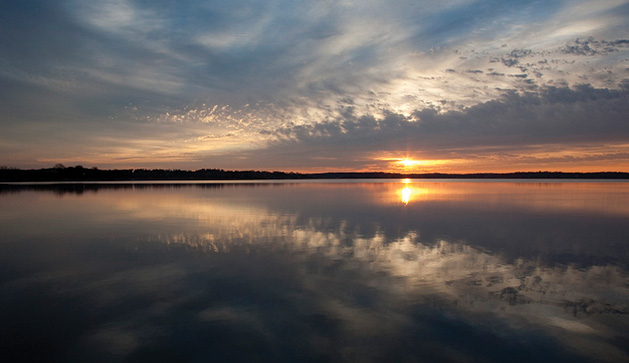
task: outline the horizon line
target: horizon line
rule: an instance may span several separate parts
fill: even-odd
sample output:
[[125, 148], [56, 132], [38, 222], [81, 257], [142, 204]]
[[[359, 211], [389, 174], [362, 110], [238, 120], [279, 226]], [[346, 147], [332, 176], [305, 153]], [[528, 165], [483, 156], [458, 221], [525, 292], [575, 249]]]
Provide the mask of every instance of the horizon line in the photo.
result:
[[553, 171], [480, 172], [464, 173], [414, 172], [361, 171], [294, 172], [253, 170], [198, 169], [194, 170], [170, 169], [100, 169], [96, 167], [86, 168], [80, 165], [69, 167], [57, 165], [51, 168], [27, 169], [0, 167], [0, 182], [52, 182], [115, 181], [200, 180], [264, 180], [309, 179], [358, 179], [362, 178], [371, 179], [401, 178], [428, 179], [572, 179], [629, 179], [629, 172], [611, 171], [575, 172]]

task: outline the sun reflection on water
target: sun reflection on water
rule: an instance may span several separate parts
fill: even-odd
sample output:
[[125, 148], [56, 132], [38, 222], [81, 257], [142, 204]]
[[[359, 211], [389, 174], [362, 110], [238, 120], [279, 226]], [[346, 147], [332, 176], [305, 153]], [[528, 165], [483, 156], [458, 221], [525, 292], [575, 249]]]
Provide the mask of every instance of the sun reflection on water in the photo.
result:
[[404, 204], [407, 205], [411, 199], [412, 191], [409, 187], [403, 187], [405, 188], [401, 189], [401, 199]]
[[407, 178], [400, 181], [404, 184], [403, 188], [396, 190], [399, 196], [399, 200], [407, 206], [413, 199], [418, 197], [421, 194], [425, 194], [426, 192], [425, 190], [408, 186], [411, 184], [411, 180]]

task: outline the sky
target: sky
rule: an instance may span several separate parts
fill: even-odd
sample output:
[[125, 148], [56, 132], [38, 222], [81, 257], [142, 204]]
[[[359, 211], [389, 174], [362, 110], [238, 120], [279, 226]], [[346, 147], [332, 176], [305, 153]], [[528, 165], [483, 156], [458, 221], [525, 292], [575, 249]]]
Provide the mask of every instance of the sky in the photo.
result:
[[0, 167], [46, 168], [58, 164], [105, 168], [225, 169], [229, 170], [441, 172], [586, 171], [629, 171], [629, 0], [558, 1], [464, 0], [311, 1], [289, 0], [252, 1], [76, 0], [0, 1]]

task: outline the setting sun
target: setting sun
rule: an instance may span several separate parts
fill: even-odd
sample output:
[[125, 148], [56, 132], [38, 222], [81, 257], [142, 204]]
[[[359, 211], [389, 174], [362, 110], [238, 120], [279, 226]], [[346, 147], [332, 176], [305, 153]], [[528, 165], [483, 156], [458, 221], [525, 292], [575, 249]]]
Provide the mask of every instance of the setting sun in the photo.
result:
[[422, 162], [417, 160], [413, 160], [408, 158], [405, 158], [397, 162], [402, 165], [406, 168], [407, 168], [422, 164]]
[[394, 165], [396, 169], [402, 169], [406, 172], [413, 172], [417, 171], [421, 167], [423, 171], [429, 171], [434, 170], [434, 166], [439, 166], [444, 164], [448, 161], [442, 160], [419, 160], [413, 159], [409, 157], [403, 158], [386, 158], [381, 160], [388, 160]]

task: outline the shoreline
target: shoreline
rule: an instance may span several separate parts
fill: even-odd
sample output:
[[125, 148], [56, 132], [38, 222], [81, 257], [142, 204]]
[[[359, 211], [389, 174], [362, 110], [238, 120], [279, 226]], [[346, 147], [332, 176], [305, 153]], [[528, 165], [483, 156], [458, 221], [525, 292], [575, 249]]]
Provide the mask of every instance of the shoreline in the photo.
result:
[[74, 167], [38, 169], [0, 169], [0, 183], [33, 182], [160, 182], [178, 181], [182, 182], [223, 181], [278, 180], [323, 180], [346, 179], [490, 179], [533, 179], [590, 180], [594, 179], [607, 180], [618, 180], [629, 179], [629, 172], [561, 172], [549, 171], [527, 172], [493, 173], [401, 173], [379, 172], [343, 172], [305, 173], [249, 170], [243, 171], [228, 171], [221, 169], [182, 170], [174, 169], [110, 169], [84, 168], [80, 166]]

